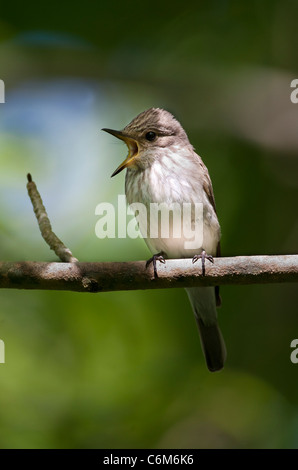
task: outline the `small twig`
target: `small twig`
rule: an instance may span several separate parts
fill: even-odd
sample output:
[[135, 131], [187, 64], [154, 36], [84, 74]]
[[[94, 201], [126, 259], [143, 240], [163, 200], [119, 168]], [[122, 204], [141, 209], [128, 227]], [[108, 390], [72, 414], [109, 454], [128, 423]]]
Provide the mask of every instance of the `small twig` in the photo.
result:
[[78, 262], [77, 258], [74, 257], [71, 252], [55, 234], [52, 230], [51, 224], [44, 206], [40, 195], [37, 189], [36, 184], [32, 181], [32, 177], [29, 172], [27, 176], [28, 181], [27, 186], [28, 193], [32, 203], [34, 211], [40, 230], [42, 236], [46, 242], [49, 246], [63, 262]]

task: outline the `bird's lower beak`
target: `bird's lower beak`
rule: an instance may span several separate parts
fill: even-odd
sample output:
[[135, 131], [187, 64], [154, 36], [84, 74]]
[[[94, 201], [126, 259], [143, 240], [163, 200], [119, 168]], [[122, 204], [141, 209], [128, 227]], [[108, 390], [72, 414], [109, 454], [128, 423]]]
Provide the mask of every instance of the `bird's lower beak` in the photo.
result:
[[139, 149], [137, 141], [132, 138], [128, 136], [122, 131], [112, 130], [114, 129], [103, 128], [102, 130], [109, 133], [113, 135], [119, 139], [124, 141], [126, 144], [128, 148], [129, 152], [127, 157], [118, 167], [113, 173], [111, 176], [112, 177], [119, 173], [124, 169], [130, 166], [134, 163], [135, 159], [138, 155]]

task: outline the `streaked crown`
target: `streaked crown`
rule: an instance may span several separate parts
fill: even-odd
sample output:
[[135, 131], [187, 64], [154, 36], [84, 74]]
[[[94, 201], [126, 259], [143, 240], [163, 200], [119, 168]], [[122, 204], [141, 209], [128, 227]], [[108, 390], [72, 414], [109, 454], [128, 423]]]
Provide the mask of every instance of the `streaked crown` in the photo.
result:
[[146, 135], [149, 131], [154, 132], [158, 136], [175, 136], [178, 138], [189, 140], [186, 133], [181, 125], [175, 118], [171, 113], [163, 109], [157, 108], [151, 108], [141, 113], [130, 122], [123, 130], [123, 132], [135, 137], [139, 137], [142, 135]]

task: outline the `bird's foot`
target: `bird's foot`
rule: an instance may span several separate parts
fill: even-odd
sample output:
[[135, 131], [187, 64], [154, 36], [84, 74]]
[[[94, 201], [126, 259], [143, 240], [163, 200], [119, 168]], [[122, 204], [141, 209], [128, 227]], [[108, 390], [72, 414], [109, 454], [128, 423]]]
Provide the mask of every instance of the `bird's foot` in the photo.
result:
[[153, 263], [154, 275], [155, 278], [158, 278], [157, 272], [156, 261], [160, 261], [163, 264], [165, 264], [165, 260], [164, 256], [166, 256], [166, 253], [162, 251], [158, 253], [153, 255], [146, 263], [146, 269], [152, 263]]
[[201, 259], [202, 265], [202, 275], [205, 276], [205, 262], [206, 258], [208, 260], [212, 263], [214, 263], [214, 260], [212, 256], [207, 254], [205, 250], [202, 250], [201, 254], [197, 255], [194, 255], [194, 256], [192, 260], [193, 265], [196, 262], [200, 259]]

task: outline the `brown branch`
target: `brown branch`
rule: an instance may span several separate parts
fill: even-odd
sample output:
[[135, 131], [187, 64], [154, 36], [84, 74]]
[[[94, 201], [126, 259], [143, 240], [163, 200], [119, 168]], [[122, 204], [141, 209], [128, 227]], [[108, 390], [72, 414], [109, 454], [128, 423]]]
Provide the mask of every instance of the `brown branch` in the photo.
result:
[[205, 277], [197, 265], [193, 265], [191, 259], [167, 260], [165, 264], [158, 264], [158, 278], [154, 277], [152, 266], [147, 269], [144, 261], [131, 262], [99, 263], [79, 263], [70, 251], [54, 233], [38, 190], [29, 173], [27, 187], [42, 236], [50, 247], [64, 263], [44, 262], [0, 262], [0, 288], [59, 290], [65, 290], [81, 292], [95, 292], [129, 290], [173, 288], [230, 284], [275, 283], [298, 281], [298, 255], [266, 256], [244, 256], [229, 258], [216, 258], [213, 264], [207, 263]]
[[28, 193], [32, 203], [34, 211], [40, 230], [42, 236], [46, 242], [50, 247], [63, 262], [77, 262], [78, 260], [73, 256], [71, 252], [55, 234], [52, 230], [51, 224], [44, 206], [40, 195], [37, 189], [36, 184], [32, 181], [32, 177], [29, 172], [27, 176], [28, 181], [27, 186]]
[[145, 268], [145, 261], [130, 262], [80, 263], [10, 262], [0, 262], [0, 288], [63, 290], [82, 292], [95, 292], [129, 290], [175, 288], [199, 286], [272, 283], [293, 282], [298, 282], [298, 255], [281, 255], [279, 256], [244, 256], [228, 258], [214, 258], [214, 264], [208, 263], [206, 267], [206, 274], [203, 278], [200, 269], [197, 265], [193, 265], [191, 259], [173, 260], [166, 260], [165, 265], [158, 263], [158, 279], [154, 279], [152, 266]]

